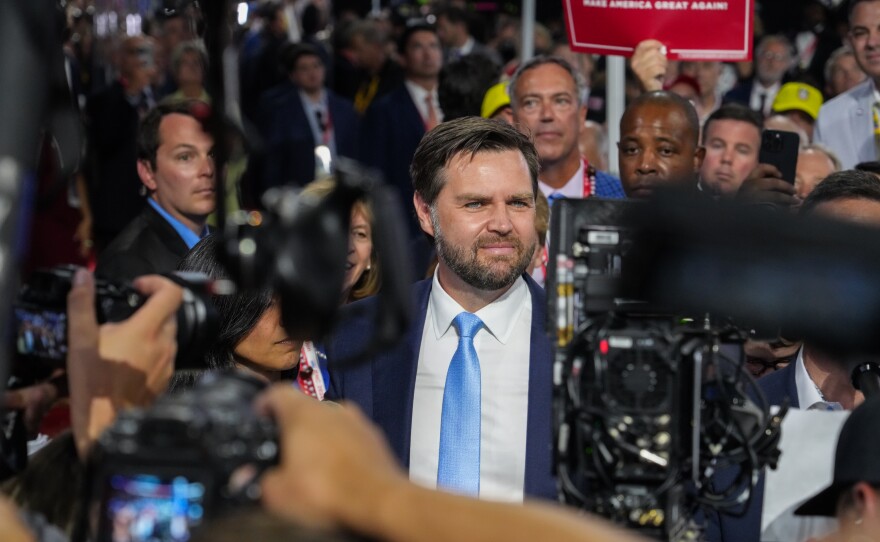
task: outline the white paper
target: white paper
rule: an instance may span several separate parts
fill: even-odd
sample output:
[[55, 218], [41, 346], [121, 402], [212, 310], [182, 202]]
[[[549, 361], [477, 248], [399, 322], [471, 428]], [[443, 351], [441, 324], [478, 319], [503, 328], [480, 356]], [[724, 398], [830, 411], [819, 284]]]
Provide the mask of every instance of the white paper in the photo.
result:
[[838, 434], [848, 415], [849, 411], [831, 411], [790, 409], [783, 420], [780, 447], [782, 453], [777, 470], [766, 470], [761, 532], [761, 542], [801, 542], [813, 536], [821, 536], [835, 529], [836, 521], [830, 518], [793, 516], [793, 511], [803, 502], [831, 484], [833, 476], [833, 466]]

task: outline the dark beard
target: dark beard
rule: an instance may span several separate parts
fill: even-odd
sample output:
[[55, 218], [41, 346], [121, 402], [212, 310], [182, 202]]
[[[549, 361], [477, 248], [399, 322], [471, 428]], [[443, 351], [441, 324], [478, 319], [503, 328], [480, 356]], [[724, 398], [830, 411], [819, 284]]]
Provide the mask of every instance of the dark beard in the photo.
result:
[[[434, 222], [435, 244], [439, 259], [466, 283], [475, 288], [486, 291], [496, 291], [510, 286], [526, 270], [532, 259], [536, 246], [534, 242], [527, 251], [518, 237], [507, 237], [495, 236], [478, 238], [470, 249], [451, 245], [446, 242], [438, 223]], [[516, 252], [512, 258], [494, 258], [488, 263], [478, 261], [478, 249], [483, 246], [495, 243], [500, 241], [513, 244]], [[506, 264], [502, 269], [498, 268], [501, 264]]]

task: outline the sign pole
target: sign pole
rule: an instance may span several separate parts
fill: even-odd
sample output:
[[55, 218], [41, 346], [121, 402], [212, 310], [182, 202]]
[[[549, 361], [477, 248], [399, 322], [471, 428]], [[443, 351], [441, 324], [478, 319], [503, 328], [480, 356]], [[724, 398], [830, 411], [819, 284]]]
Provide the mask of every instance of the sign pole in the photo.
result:
[[522, 7], [522, 20], [521, 25], [522, 33], [521, 44], [522, 42], [521, 53], [521, 63], [528, 61], [534, 56], [534, 26], [536, 14], [536, 7], [535, 0], [523, 0]]
[[607, 112], [606, 119], [608, 134], [608, 169], [612, 174], [619, 175], [618, 149], [617, 145], [620, 139], [620, 123], [625, 107], [625, 58], [621, 56], [607, 56], [606, 98], [607, 102]]

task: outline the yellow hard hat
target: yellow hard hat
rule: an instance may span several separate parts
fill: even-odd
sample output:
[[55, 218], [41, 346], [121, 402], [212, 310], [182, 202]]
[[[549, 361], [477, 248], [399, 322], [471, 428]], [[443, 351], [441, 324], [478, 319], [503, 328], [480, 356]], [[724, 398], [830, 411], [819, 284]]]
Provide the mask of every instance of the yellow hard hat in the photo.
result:
[[824, 101], [821, 92], [813, 86], [804, 83], [796, 82], [784, 84], [780, 89], [775, 98], [773, 103], [772, 110], [778, 113], [794, 110], [798, 110], [803, 112], [810, 116], [814, 121], [818, 118], [819, 111]]
[[510, 100], [507, 89], [507, 82], [501, 82], [489, 88], [484, 96], [481, 108], [481, 117], [486, 118], [490, 118], [503, 107], [510, 105]]

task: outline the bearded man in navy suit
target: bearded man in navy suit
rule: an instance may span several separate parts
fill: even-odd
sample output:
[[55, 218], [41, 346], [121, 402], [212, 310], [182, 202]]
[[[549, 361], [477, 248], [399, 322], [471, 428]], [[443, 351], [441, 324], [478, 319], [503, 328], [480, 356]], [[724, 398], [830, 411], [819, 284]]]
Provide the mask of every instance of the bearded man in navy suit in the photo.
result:
[[[552, 474], [551, 429], [552, 364], [550, 342], [544, 331], [545, 295], [525, 272], [538, 242], [535, 227], [538, 162], [536, 150], [527, 137], [506, 124], [475, 117], [465, 117], [443, 123], [426, 135], [414, 154], [411, 170], [415, 191], [413, 201], [421, 229], [433, 238], [439, 262], [432, 278], [413, 285], [416, 318], [406, 337], [392, 350], [354, 368], [333, 370], [332, 361], [350, 356], [362, 349], [375, 330], [375, 301], [370, 299], [348, 306], [356, 315], [344, 322], [329, 343], [331, 382], [329, 397], [355, 402], [384, 432], [394, 452], [415, 482], [489, 499], [520, 501], [526, 496], [552, 498], [557, 494]], [[476, 325], [467, 332], [464, 320]]]

